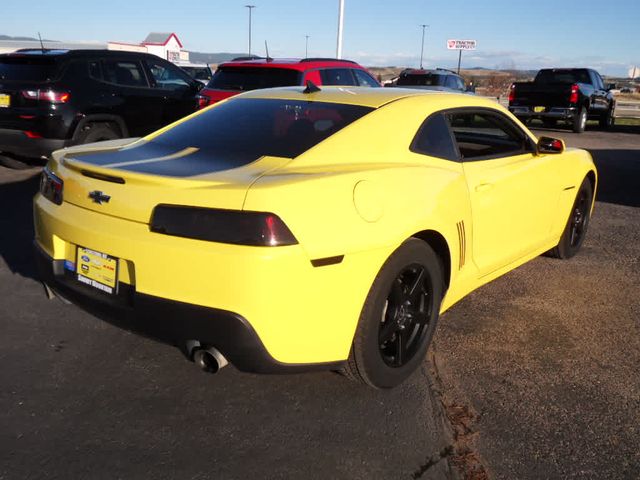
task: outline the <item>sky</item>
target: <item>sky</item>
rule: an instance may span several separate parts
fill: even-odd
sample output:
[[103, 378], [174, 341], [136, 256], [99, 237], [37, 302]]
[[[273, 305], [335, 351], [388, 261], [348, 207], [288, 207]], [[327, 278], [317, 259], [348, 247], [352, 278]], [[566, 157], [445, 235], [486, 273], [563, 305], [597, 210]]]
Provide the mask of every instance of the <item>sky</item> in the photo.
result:
[[[425, 35], [423, 64], [427, 67], [456, 67], [458, 52], [446, 50], [446, 39], [472, 39], [477, 41], [477, 50], [462, 55], [462, 67], [534, 69], [553, 66], [586, 66], [595, 68], [605, 75], [624, 76], [632, 65], [640, 65], [640, 0], [535, 0], [457, 0], [345, 0], [343, 58], [355, 60], [367, 66], [399, 66], [414, 67], [419, 65], [423, 24], [429, 24]], [[0, 21], [0, 34], [36, 37], [39, 30], [44, 38], [68, 41], [108, 41], [141, 42], [150, 31], [176, 32], [186, 49], [196, 51], [246, 53], [248, 48], [248, 3], [255, 5], [252, 15], [252, 52], [264, 55], [264, 43], [266, 39], [271, 57], [303, 57], [305, 53], [305, 35], [309, 35], [309, 56], [335, 57], [339, 0], [189, 0], [185, 1], [147, 0], [30, 0], [28, 8], [16, 0], [3, 0]]]

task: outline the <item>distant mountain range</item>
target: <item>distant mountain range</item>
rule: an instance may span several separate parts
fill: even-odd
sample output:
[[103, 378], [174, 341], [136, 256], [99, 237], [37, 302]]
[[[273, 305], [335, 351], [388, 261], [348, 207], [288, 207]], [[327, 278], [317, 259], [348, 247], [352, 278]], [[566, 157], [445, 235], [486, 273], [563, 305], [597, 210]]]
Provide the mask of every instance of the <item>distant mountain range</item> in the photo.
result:
[[217, 64], [232, 60], [232, 59], [238, 57], [245, 56], [248, 54], [242, 53], [206, 53], [189, 51], [189, 55], [190, 61], [196, 63], [200, 63]]
[[[18, 36], [14, 37], [6, 35], [0, 35], [0, 41], [3, 40], [24, 41], [39, 41], [39, 38]], [[44, 42], [56, 42], [56, 40], [44, 39], [41, 40]]]

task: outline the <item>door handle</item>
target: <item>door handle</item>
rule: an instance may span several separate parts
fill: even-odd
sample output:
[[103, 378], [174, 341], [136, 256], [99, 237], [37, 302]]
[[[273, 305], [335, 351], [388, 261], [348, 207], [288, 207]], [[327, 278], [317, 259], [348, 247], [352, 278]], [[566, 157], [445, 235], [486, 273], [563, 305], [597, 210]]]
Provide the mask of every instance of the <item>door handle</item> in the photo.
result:
[[489, 190], [493, 188], [494, 185], [491, 183], [480, 183], [482, 184], [478, 184], [475, 188], [476, 192], [484, 192]]

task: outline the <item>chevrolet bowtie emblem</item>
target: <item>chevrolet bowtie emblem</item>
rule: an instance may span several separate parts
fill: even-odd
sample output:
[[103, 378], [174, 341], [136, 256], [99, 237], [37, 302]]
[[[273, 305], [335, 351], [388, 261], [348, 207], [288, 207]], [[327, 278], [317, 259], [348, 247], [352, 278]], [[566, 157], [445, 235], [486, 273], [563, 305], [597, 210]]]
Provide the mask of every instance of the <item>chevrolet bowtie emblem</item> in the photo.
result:
[[95, 190], [97, 191], [94, 191], [90, 192], [88, 196], [92, 199], [94, 203], [100, 204], [104, 203], [108, 203], [111, 197], [107, 195], [100, 191]]

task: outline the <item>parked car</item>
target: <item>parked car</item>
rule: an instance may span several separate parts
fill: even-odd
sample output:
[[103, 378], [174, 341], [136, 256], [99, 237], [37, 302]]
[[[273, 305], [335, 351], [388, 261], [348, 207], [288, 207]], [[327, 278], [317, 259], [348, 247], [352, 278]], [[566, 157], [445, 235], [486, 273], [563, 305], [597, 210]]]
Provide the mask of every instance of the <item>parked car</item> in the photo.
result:
[[342, 369], [350, 378], [381, 389], [398, 385], [422, 364], [440, 314], [473, 290], [547, 251], [564, 259], [576, 255], [586, 235], [596, 186], [596, 169], [588, 152], [577, 149], [565, 150], [562, 140], [535, 136], [495, 101], [474, 96], [401, 89], [287, 88], [252, 91], [219, 103], [165, 129], [118, 148], [80, 147], [57, 151], [44, 172], [34, 208], [37, 259], [43, 281], [62, 296], [102, 315], [116, 314], [119, 324], [135, 327], [185, 348], [203, 370], [215, 371], [228, 362], [245, 371], [268, 373]]
[[454, 72], [449, 70], [439, 68], [434, 70], [418, 69], [406, 69], [402, 71], [393, 86], [407, 88], [415, 88], [429, 90], [457, 92], [463, 92], [467, 91], [463, 78]]
[[328, 85], [380, 87], [380, 83], [363, 67], [352, 61], [322, 58], [307, 58], [300, 60], [253, 57], [239, 57], [233, 61], [220, 64], [211, 80], [205, 89], [201, 91], [201, 108], [242, 92], [256, 89], [304, 85], [309, 81], [316, 85]]
[[205, 85], [211, 80], [213, 73], [209, 65], [204, 63], [198, 63], [183, 61], [177, 61], [173, 63], [178, 66], [188, 74], [194, 79], [199, 81]]
[[0, 152], [20, 157], [45, 158], [54, 150], [68, 146], [125, 137], [145, 135], [198, 109], [196, 95], [203, 86], [173, 64], [154, 55], [144, 53], [100, 50], [27, 50], [0, 55]]
[[526, 122], [532, 119], [541, 119], [546, 127], [554, 127], [559, 120], [569, 123], [575, 133], [580, 133], [584, 131], [588, 119], [597, 119], [602, 128], [610, 128], [614, 122], [615, 101], [611, 90], [615, 88], [614, 84], [605, 85], [603, 80], [599, 73], [594, 70], [585, 68], [555, 68], [539, 70], [533, 82], [518, 82], [511, 85], [509, 95], [509, 110], [521, 120]]

